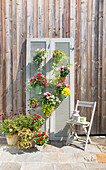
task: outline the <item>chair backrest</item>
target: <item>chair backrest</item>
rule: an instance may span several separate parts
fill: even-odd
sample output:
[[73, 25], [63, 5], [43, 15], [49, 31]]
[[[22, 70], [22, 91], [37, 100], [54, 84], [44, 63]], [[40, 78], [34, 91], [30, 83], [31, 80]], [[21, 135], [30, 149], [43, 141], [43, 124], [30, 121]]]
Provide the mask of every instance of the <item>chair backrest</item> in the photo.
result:
[[86, 107], [91, 108], [92, 108], [91, 121], [90, 119], [91, 126], [92, 124], [94, 115], [96, 107], [96, 102], [95, 102], [81, 101], [77, 100], [76, 106], [75, 110], [77, 110], [78, 106]]

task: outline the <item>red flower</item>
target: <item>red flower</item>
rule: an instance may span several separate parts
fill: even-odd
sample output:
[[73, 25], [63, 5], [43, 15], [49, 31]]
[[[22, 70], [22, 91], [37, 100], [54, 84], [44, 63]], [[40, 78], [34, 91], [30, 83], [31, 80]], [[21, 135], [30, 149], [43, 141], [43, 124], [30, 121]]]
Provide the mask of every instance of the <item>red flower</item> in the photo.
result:
[[38, 136], [39, 137], [42, 135], [39, 133]]
[[41, 118], [41, 116], [37, 115], [37, 118]]
[[36, 116], [36, 114], [33, 115]]
[[41, 74], [42, 73], [38, 73], [37, 76], [39, 77]]
[[40, 142], [40, 139], [37, 140]]
[[37, 79], [37, 83], [38, 82], [41, 80]]
[[33, 80], [33, 78], [31, 78], [30, 81], [31, 83]]
[[36, 75], [34, 75], [34, 78], [36, 78]]
[[34, 103], [37, 104], [37, 102]]
[[38, 118], [34, 117], [34, 121], [35, 120]]
[[49, 137], [50, 136], [46, 136], [47, 140]]
[[36, 137], [36, 135], [32, 136], [35, 137]]
[[42, 135], [45, 135], [45, 132], [43, 132]]
[[41, 138], [44, 139], [44, 137]]

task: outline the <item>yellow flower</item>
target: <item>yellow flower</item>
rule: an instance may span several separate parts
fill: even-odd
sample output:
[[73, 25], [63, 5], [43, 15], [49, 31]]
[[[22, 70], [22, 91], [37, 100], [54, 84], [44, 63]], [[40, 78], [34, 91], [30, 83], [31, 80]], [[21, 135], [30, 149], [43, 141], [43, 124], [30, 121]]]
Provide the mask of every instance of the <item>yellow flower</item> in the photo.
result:
[[14, 130], [10, 129], [9, 128], [9, 132], [12, 132]]
[[69, 95], [71, 94], [69, 93], [71, 93], [69, 88], [67, 87], [66, 87], [62, 90], [61, 94], [65, 96], [65, 97]]

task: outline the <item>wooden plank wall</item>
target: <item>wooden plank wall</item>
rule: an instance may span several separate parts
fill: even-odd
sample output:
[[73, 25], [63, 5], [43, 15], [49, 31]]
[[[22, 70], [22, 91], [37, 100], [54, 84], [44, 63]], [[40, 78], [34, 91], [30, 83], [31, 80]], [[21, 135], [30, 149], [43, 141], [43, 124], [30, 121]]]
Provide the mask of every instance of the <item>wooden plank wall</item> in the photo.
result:
[[40, 0], [0, 0], [0, 113], [9, 112], [11, 111], [16, 112], [25, 112], [25, 97], [26, 63], [26, 42], [27, 38], [36, 38], [45, 37], [60, 38], [58, 37], [66, 38], [73, 37], [75, 41], [75, 103], [77, 99], [82, 100], [97, 101], [97, 107], [94, 122], [92, 133], [95, 134], [102, 134], [106, 133], [106, 128], [105, 124], [106, 120], [106, 21], [106, 0]]

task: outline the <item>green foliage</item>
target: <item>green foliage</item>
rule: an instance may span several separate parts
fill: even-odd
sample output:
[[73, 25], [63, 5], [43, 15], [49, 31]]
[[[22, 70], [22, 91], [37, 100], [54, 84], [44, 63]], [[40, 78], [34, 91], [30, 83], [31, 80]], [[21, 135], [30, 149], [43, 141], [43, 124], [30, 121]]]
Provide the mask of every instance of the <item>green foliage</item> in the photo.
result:
[[36, 64], [37, 61], [38, 65], [47, 58], [47, 50], [46, 52], [44, 48], [40, 49], [36, 49], [36, 54], [33, 58], [33, 60]]
[[49, 136], [45, 133], [47, 132], [42, 131], [44, 132], [40, 131], [37, 131], [33, 136], [33, 140], [36, 145], [43, 145], [47, 143]]
[[1, 119], [0, 124], [0, 130], [3, 136], [4, 135], [11, 135], [17, 133], [18, 133], [18, 132], [20, 128], [21, 127], [17, 127], [14, 123], [14, 119], [8, 119], [10, 118], [7, 119], [3, 121]]
[[31, 141], [32, 137], [32, 133], [30, 129], [26, 128], [24, 128], [18, 132], [18, 140], [17, 144], [18, 148], [25, 149], [27, 149], [31, 147], [32, 145]]
[[53, 52], [53, 58], [55, 58], [55, 60], [60, 61], [61, 59], [65, 54], [66, 53], [64, 53], [60, 50], [59, 49], [55, 49]]
[[43, 104], [42, 108], [43, 112], [46, 116], [47, 118], [53, 114], [54, 106], [47, 104]]
[[32, 104], [35, 104], [36, 106], [40, 103], [38, 101], [35, 97], [31, 97], [28, 101], [28, 102], [30, 106], [31, 109]]

